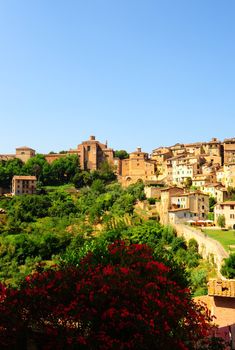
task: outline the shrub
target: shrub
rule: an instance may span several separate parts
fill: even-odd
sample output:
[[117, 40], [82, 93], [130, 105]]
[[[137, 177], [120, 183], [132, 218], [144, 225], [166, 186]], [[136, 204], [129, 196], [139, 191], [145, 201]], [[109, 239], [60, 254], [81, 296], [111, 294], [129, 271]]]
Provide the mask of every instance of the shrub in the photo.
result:
[[200, 343], [210, 332], [210, 318], [206, 310], [201, 306], [196, 305], [190, 298], [189, 289], [182, 288], [175, 280], [171, 278], [170, 269], [160, 262], [154, 260], [152, 249], [143, 244], [136, 244], [128, 245], [120, 241], [109, 245], [106, 254], [100, 259], [89, 252], [77, 267], [72, 266], [62, 269], [56, 268], [42, 272], [37, 272], [27, 277], [18, 290], [1, 286], [0, 295], [0, 345], [2, 349], [24, 348], [27, 342], [33, 343], [43, 349], [144, 349], [200, 349]]

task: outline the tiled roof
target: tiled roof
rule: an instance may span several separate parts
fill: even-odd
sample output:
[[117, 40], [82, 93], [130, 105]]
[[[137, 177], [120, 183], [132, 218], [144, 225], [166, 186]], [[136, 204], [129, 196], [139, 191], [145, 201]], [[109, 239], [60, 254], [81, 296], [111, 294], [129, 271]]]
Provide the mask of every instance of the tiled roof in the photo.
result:
[[37, 180], [36, 176], [28, 176], [22, 175], [24, 176], [19, 176], [15, 175], [14, 177], [13, 175], [13, 180]]
[[21, 146], [23, 147], [17, 147], [16, 150], [30, 150], [35, 151], [31, 148], [26, 146]]

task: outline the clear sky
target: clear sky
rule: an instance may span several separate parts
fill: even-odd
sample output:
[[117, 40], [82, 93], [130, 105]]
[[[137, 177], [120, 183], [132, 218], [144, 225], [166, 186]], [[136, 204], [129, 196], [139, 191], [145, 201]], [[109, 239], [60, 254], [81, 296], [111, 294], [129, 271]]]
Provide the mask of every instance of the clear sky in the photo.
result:
[[138, 146], [148, 152], [161, 145], [169, 145], [179, 142], [190, 142], [208, 140], [215, 136], [220, 139], [235, 137], [235, 0], [19, 0], [0, 0], [0, 153], [14, 153], [15, 147], [28, 145], [40, 152], [59, 151], [64, 149], [75, 148], [77, 144], [93, 135], [102, 142], [108, 141], [110, 147], [132, 151]]

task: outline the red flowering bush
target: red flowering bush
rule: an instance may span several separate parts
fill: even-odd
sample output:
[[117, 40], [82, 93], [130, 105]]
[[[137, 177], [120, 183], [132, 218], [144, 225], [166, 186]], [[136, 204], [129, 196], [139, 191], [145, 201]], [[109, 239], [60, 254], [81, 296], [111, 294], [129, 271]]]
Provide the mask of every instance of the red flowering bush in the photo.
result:
[[144, 349], [196, 349], [199, 341], [207, 336], [210, 329], [210, 318], [205, 309], [194, 304], [187, 289], [182, 289], [175, 281], [170, 278], [170, 270], [164, 264], [154, 260], [151, 249], [145, 245], [137, 244], [127, 245], [123, 242], [116, 242], [109, 246], [109, 251], [105, 259], [100, 259], [101, 263], [90, 253], [83, 259], [78, 267], [57, 268], [28, 276], [18, 289], [6, 289], [2, 285], [0, 299], [0, 349], [22, 349], [31, 342], [37, 345], [41, 349]]

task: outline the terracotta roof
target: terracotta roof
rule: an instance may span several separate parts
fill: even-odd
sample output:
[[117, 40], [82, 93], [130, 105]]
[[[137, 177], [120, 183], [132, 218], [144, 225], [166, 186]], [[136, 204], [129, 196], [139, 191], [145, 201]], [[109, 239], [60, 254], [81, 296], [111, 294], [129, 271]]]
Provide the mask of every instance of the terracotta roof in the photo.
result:
[[227, 202], [218, 203], [221, 205], [235, 205], [235, 201], [225, 201]]
[[26, 146], [21, 146], [23, 147], [17, 147], [16, 150], [22, 150], [20, 149], [25, 150], [30, 150], [34, 151], [35, 150], [31, 148]]
[[163, 191], [167, 191], [175, 189], [178, 189], [183, 190], [183, 188], [182, 187], [174, 186], [172, 187], [167, 187], [160, 190]]
[[36, 176], [28, 176], [22, 175], [24, 176], [19, 176], [15, 175], [14, 177], [13, 175], [13, 180], [37, 180]]
[[189, 211], [189, 208], [174, 208], [176, 209], [172, 209], [168, 210], [168, 212], [172, 212], [185, 211]]

